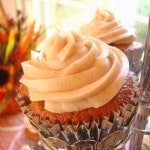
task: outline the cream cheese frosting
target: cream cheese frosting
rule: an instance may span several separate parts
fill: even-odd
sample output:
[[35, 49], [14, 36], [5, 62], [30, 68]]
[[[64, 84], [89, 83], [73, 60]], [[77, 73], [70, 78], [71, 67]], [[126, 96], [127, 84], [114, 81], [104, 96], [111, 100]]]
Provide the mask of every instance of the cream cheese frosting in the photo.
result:
[[55, 31], [51, 37], [47, 39], [42, 50], [40, 52], [32, 51], [31, 56], [31, 60], [26, 61], [22, 62], [22, 66], [24, 74], [20, 80], [28, 89], [31, 101], [45, 101], [45, 109], [55, 113], [78, 111], [88, 108], [93, 107], [97, 108], [104, 105], [110, 101], [117, 93], [120, 89], [124, 83], [129, 71], [129, 63], [127, 58], [123, 52], [116, 48], [108, 45], [101, 41], [95, 38], [82, 35], [80, 33], [73, 31], [64, 32], [60, 31]]
[[91, 21], [88, 22], [90, 23], [85, 24], [80, 27], [80, 32], [83, 34], [87, 35], [92, 36], [101, 40], [108, 44], [131, 44], [135, 39], [135, 35], [126, 27], [115, 17], [114, 13], [108, 10], [98, 8], [95, 13], [95, 15]]

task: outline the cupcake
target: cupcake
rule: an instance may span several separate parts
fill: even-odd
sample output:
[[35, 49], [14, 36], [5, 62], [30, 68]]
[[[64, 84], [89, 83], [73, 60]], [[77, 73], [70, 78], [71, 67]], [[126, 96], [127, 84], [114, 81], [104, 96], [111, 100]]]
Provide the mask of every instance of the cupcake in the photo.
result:
[[128, 28], [123, 25], [121, 21], [117, 19], [117, 18], [114, 14], [114, 13], [108, 10], [98, 8], [96, 11], [94, 16], [92, 20], [85, 24], [80, 27], [80, 32], [83, 34], [90, 36], [92, 36], [103, 41], [104, 42], [110, 45], [115, 46], [121, 50], [127, 55], [130, 65], [130, 70], [134, 71], [134, 72], [138, 73], [141, 68], [141, 64], [140, 60], [142, 55], [143, 49], [143, 44], [137, 41], [136, 42], [136, 37], [134, 33]]
[[94, 148], [105, 148], [114, 147], [127, 137], [130, 125], [134, 117], [136, 109], [138, 93], [138, 83], [136, 75], [132, 72], [129, 71], [129, 63], [125, 54], [115, 47], [108, 45], [102, 41], [95, 38], [83, 35], [76, 31], [70, 31], [66, 32], [60, 31], [54, 31], [52, 35], [48, 38], [40, 52], [32, 51], [30, 60], [21, 63], [24, 73], [20, 80], [20, 85], [18, 92], [17, 100], [22, 109], [29, 119], [31, 123], [39, 133], [42, 138], [43, 143], [48, 147], [52, 149], [57, 148], [67, 149], [72, 148], [81, 148], [91, 146]]

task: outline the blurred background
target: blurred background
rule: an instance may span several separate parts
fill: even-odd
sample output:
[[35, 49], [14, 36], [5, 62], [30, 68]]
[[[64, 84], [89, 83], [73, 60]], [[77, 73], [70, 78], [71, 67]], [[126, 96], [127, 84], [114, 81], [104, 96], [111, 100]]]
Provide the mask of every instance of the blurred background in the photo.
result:
[[42, 24], [50, 29], [50, 30], [56, 26], [69, 29], [69, 28], [74, 29], [78, 29], [80, 25], [81, 25], [90, 20], [94, 14], [97, 7], [99, 7], [112, 10], [121, 21], [125, 24], [130, 27], [133, 27], [137, 36], [137, 40], [144, 43], [145, 41], [147, 27], [148, 17], [150, 14], [150, 0], [95, 0], [1, 0], [8, 13], [11, 17], [15, 17], [16, 15], [16, 9], [18, 9], [22, 10], [24, 14], [27, 18], [29, 21], [33, 19], [37, 20], [36, 21], [36, 25], [38, 26]]
[[[133, 29], [137, 37], [137, 41], [141, 42], [145, 44], [147, 30], [148, 24], [148, 18], [150, 15], [150, 0], [0, 0], [0, 24], [1, 28], [5, 29], [2, 23], [5, 19], [4, 18], [13, 19], [10, 22], [10, 27], [13, 25], [14, 28], [6, 28], [7, 33], [11, 38], [0, 35], [0, 39], [5, 39], [4, 43], [0, 43], [0, 52], [0, 72], [1, 70], [0, 77], [1, 81], [0, 88], [0, 118], [2, 114], [12, 114], [21, 111], [15, 99], [9, 99], [8, 95], [5, 99], [5, 96], [10, 90], [11, 93], [10, 98], [15, 95], [7, 86], [11, 85], [12, 88], [16, 87], [19, 78], [18, 73], [20, 76], [20, 62], [25, 59], [27, 54], [27, 59], [30, 55], [30, 50], [37, 50], [37, 45], [44, 39], [46, 30], [46, 34], [57, 26], [61, 28], [78, 30], [81, 25], [91, 20], [95, 14], [97, 7], [107, 9], [113, 11], [117, 18], [121, 20], [125, 25]], [[12, 56], [14, 57], [6, 57], [8, 60], [6, 64], [3, 60], [5, 57], [1, 57], [2, 56]], [[16, 38], [14, 30], [16, 28], [18, 29], [17, 34], [20, 39]], [[12, 137], [9, 132], [6, 132], [11, 139], [9, 137], [8, 140], [12, 141]], [[2, 119], [3, 123], [8, 126], [6, 119]], [[13, 58], [14, 63], [10, 62], [8, 58]], [[3, 135], [0, 142], [1, 143], [5, 143], [2, 141], [8, 141], [3, 139]], [[18, 17], [18, 11], [19, 9], [22, 15]], [[9, 146], [13, 146], [12, 144], [8, 144], [4, 146], [6, 148]], [[23, 123], [23, 121], [20, 115], [20, 119], [19, 123]], [[6, 17], [3, 12], [2, 5], [6, 13]], [[12, 66], [15, 73], [11, 74]], [[26, 29], [30, 29], [29, 32], [25, 33]], [[12, 117], [10, 123], [14, 124]], [[39, 29], [39, 27], [45, 27], [43, 32], [43, 28]], [[17, 137], [19, 136], [15, 130], [15, 132]], [[23, 48], [18, 47], [22, 44]], [[17, 77], [14, 81], [13, 76]], [[6, 74], [8, 78], [5, 78], [5, 72]], [[33, 21], [35, 19], [35, 27]], [[7, 105], [6, 109], [2, 109]], [[14, 24], [14, 20], [17, 20]], [[1, 92], [1, 86], [3, 90]], [[150, 141], [146, 141], [147, 144]], [[19, 146], [16, 143], [15, 146]], [[20, 30], [24, 28], [25, 30]], [[9, 130], [3, 129], [5, 131]], [[9, 33], [13, 33], [12, 35]], [[11, 67], [9, 66], [11, 63]], [[20, 52], [22, 53], [15, 53]], [[35, 30], [35, 32], [32, 31]], [[4, 125], [0, 123], [3, 126]]]

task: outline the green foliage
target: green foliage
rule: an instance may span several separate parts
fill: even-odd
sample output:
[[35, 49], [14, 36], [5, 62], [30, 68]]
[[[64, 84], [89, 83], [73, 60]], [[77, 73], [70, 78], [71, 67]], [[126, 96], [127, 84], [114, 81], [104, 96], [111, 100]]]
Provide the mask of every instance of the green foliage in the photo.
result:
[[147, 29], [147, 24], [140, 22], [137, 21], [135, 24], [136, 31], [137, 41], [139, 41], [145, 44], [146, 35]]
[[138, 13], [141, 15], [145, 16], [149, 16], [150, 14], [150, 0], [138, 0]]

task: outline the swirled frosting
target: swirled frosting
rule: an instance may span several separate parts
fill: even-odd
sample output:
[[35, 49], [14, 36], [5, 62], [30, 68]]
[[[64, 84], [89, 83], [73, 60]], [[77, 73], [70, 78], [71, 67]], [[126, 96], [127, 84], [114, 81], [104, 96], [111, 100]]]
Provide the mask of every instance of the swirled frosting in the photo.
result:
[[81, 26], [80, 31], [83, 34], [87, 35], [92, 36], [101, 40], [108, 44], [131, 44], [135, 39], [135, 35], [118, 20], [117, 19], [114, 14], [114, 13], [108, 10], [102, 9], [97, 9], [94, 17], [90, 22]]
[[77, 111], [92, 107], [97, 108], [109, 102], [116, 94], [122, 86], [125, 80], [129, 70], [129, 65], [127, 57], [119, 50], [117, 48], [106, 45], [105, 43], [95, 38], [83, 36], [77, 32], [69, 31], [71, 32], [63, 32], [57, 31], [45, 42], [43, 49], [39, 52], [32, 51], [31, 60], [22, 63], [24, 74], [20, 80], [28, 89], [30, 98], [33, 101], [45, 101], [45, 109], [56, 113]]

